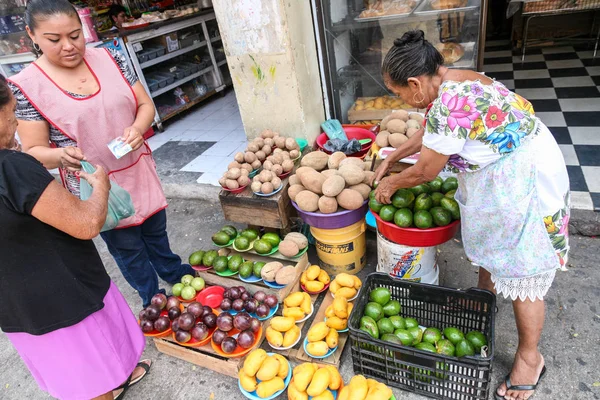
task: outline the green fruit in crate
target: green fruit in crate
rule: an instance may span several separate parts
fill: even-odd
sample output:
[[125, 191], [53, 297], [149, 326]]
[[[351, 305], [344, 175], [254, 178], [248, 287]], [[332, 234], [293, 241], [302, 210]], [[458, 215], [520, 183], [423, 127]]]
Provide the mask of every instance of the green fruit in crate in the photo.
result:
[[452, 222], [452, 217], [451, 212], [441, 207], [434, 207], [429, 211], [432, 216], [434, 224], [439, 227], [446, 226]]
[[217, 251], [212, 250], [207, 252], [206, 252], [204, 256], [203, 255], [202, 265], [209, 267], [213, 266], [214, 261], [215, 259], [218, 255]]
[[254, 265], [253, 270], [254, 277], [261, 278], [261, 273], [262, 269], [265, 264], [264, 262], [256, 262]]
[[267, 233], [261, 237], [261, 240], [264, 241], [268, 242], [272, 247], [273, 248], [277, 246], [278, 246], [281, 241], [281, 240], [278, 234], [272, 232], [268, 232], [270, 233]]
[[373, 198], [369, 200], [369, 209], [373, 212], [379, 214], [384, 204], [380, 203], [374, 198]]
[[421, 184], [419, 185], [418, 185], [409, 189], [415, 196], [419, 196], [421, 194], [425, 193], [429, 193], [431, 192], [431, 188], [426, 184]]
[[234, 241], [234, 247], [240, 250], [247, 250], [250, 246], [250, 240], [246, 237], [242, 236], [238, 236]]
[[408, 330], [411, 335], [413, 338], [412, 346], [414, 346], [422, 342], [423, 335], [423, 331], [420, 327], [416, 326], [418, 327], [409, 328]]
[[423, 342], [422, 342], [415, 345], [416, 350], [417, 349], [429, 352], [436, 353], [436, 349], [431, 343]]
[[400, 339], [395, 335], [390, 333], [385, 333], [387, 334], [383, 334], [380, 339], [384, 341], [390, 342], [395, 344], [402, 345], [402, 343]]
[[445, 197], [444, 194], [443, 194], [439, 192], [435, 192], [431, 194], [431, 196], [433, 207], [437, 207], [440, 206], [441, 202], [441, 200]]
[[392, 221], [397, 210], [393, 205], [386, 205], [381, 208], [381, 209], [379, 213], [380, 218], [384, 221], [388, 222]]
[[475, 355], [475, 350], [473, 346], [468, 340], [464, 339], [462, 340], [456, 344], [455, 351], [456, 357], [473, 356]]
[[[447, 364], [442, 362], [437, 362], [436, 365], [436, 369], [444, 371], [448, 371], [450, 368], [451, 367]], [[435, 376], [440, 379], [448, 379], [449, 375], [445, 373], [441, 372], [436, 372]]]
[[441, 207], [442, 207], [447, 210], [451, 213], [453, 220], [456, 220], [460, 219], [460, 209], [458, 203], [453, 199], [447, 198], [442, 199], [440, 203]]
[[378, 303], [374, 302], [369, 302], [365, 307], [364, 311], [364, 315], [369, 317], [373, 319], [375, 321], [379, 321], [382, 317], [383, 319], [384, 314], [382, 306]]
[[377, 324], [374, 319], [368, 316], [363, 316], [360, 321], [360, 329], [366, 332], [372, 337], [376, 339], [380, 338], [379, 337], [379, 332]]
[[376, 322], [379, 330], [380, 335], [387, 334], [392, 334], [394, 331], [394, 327], [390, 320], [387, 318], [383, 318]]
[[185, 286], [181, 283], [175, 283], [172, 288], [172, 292], [174, 296], [181, 296], [181, 293], [183, 289]]
[[228, 260], [226, 256], [219, 256], [215, 258], [213, 265], [214, 270], [217, 272], [221, 273], [227, 271], [228, 267]]
[[244, 261], [241, 255], [237, 254], [231, 257], [228, 262], [228, 268], [232, 271], [238, 271], [240, 267], [244, 262]]
[[406, 327], [405, 321], [403, 317], [396, 315], [392, 316], [389, 317], [389, 318], [392, 323], [392, 324], [394, 327], [394, 329], [405, 329]]
[[403, 345], [407, 346], [411, 346], [414, 339], [410, 332], [408, 330], [404, 329], [396, 329], [394, 333], [400, 340]]
[[410, 329], [418, 326], [419, 325], [417, 320], [413, 318], [405, 318], [405, 321], [406, 329]]
[[439, 341], [442, 339], [442, 334], [439, 329], [432, 327], [428, 327], [423, 334], [423, 342], [429, 343], [433, 345], [434, 345]]
[[408, 189], [398, 189], [393, 195], [391, 199], [393, 206], [397, 208], [403, 208], [410, 207], [414, 200], [415, 200], [415, 196], [413, 192]]
[[448, 327], [443, 330], [444, 337], [449, 340], [452, 344], [456, 346], [458, 343], [464, 339], [464, 334], [459, 329], [452, 327]]
[[445, 197], [449, 198], [454, 199], [455, 197], [456, 190], [452, 190], [448, 192], [445, 195]]
[[390, 300], [390, 301], [386, 303], [383, 307], [383, 311], [385, 316], [388, 317], [393, 316], [397, 316], [401, 311], [401, 307], [400, 303], [396, 300]]
[[414, 225], [418, 228], [423, 229], [427, 229], [432, 227], [433, 225], [433, 219], [432, 214], [425, 210], [420, 210], [414, 213]]
[[212, 240], [215, 244], [223, 246], [228, 244], [231, 240], [231, 237], [225, 232], [221, 231], [216, 233], [212, 235]]
[[202, 265], [202, 260], [204, 256], [205, 252], [205, 251], [200, 250], [193, 253], [189, 256], [189, 264], [195, 266]]
[[222, 227], [221, 231], [226, 233], [232, 238], [236, 237], [237, 235], [237, 229], [234, 227], [230, 225], [227, 225]]
[[431, 197], [428, 193], [421, 193], [415, 200], [414, 211], [416, 212], [421, 210], [428, 211], [433, 205], [433, 203]]
[[454, 356], [455, 354], [455, 347], [452, 343], [452, 342], [447, 339], [443, 339], [437, 342], [437, 353], [440, 354], [448, 356]]
[[250, 241], [252, 241], [258, 238], [258, 231], [254, 229], [246, 229], [241, 232], [241, 236], [245, 237]]
[[272, 250], [272, 245], [267, 241], [260, 239], [261, 240], [256, 240], [253, 247], [255, 251], [259, 254], [266, 254], [271, 252]]
[[458, 182], [457, 178], [453, 177], [449, 177], [443, 182], [442, 187], [442, 191], [443, 193], [447, 193], [451, 191], [451, 190], [455, 190], [458, 189]]
[[379, 287], [371, 291], [369, 297], [372, 302], [376, 302], [377, 303], [383, 307], [385, 305], [389, 302], [391, 298], [391, 295], [390, 290], [384, 287]]
[[429, 187], [430, 187], [432, 192], [437, 192], [441, 191], [442, 183], [443, 185], [443, 180], [442, 178], [438, 176], [432, 181], [428, 183]]
[[403, 228], [407, 228], [413, 225], [413, 212], [408, 208], [400, 208], [394, 215], [394, 223], [398, 226]]
[[471, 331], [466, 335], [466, 339], [472, 344], [474, 348], [476, 353], [480, 353], [481, 349], [483, 346], [487, 346], [488, 342], [486, 337], [482, 332], [478, 331]]
[[253, 273], [253, 268], [254, 266], [252, 262], [245, 262], [239, 267], [239, 271], [240, 277], [241, 277], [245, 279], [250, 277]]

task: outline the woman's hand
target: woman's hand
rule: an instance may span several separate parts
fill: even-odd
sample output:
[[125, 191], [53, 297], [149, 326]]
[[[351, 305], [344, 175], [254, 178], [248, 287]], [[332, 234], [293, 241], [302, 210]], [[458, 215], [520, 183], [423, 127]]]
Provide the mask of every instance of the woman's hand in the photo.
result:
[[391, 204], [391, 198], [398, 188], [392, 177], [387, 177], [380, 181], [376, 190], [375, 197], [378, 202], [382, 204]]
[[385, 159], [380, 165], [375, 172], [375, 177], [373, 182], [371, 183], [379, 182], [387, 175], [391, 168], [391, 164], [388, 159]]
[[141, 133], [139, 129], [134, 126], [130, 126], [124, 130], [123, 140], [130, 145], [133, 151], [134, 151], [140, 148], [144, 142], [143, 134]]
[[60, 163], [62, 167], [68, 170], [73, 172], [81, 170], [81, 165], [80, 161], [85, 160], [85, 157], [80, 149], [76, 147], [69, 146], [61, 149], [62, 151], [60, 155]]
[[79, 172], [79, 177], [86, 180], [90, 185], [94, 189], [102, 190], [106, 190], [106, 191], [110, 190], [110, 182], [108, 176], [102, 167], [98, 165], [95, 165], [96, 171], [92, 174], [87, 173], [83, 171]]

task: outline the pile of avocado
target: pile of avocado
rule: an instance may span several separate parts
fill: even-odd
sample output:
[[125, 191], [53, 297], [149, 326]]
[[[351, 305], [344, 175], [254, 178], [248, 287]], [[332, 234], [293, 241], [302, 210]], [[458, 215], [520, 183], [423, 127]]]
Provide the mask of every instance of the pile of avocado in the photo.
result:
[[277, 247], [281, 240], [278, 234], [272, 232], [266, 233], [261, 237], [259, 237], [259, 232], [255, 229], [250, 228], [245, 229], [238, 233], [235, 227], [226, 224], [219, 232], [215, 233], [212, 237], [213, 242], [220, 246], [225, 246], [233, 244], [234, 248], [240, 251], [245, 251], [251, 248], [257, 253], [262, 255], [271, 253], [273, 249]]
[[455, 357], [473, 356], [480, 353], [482, 347], [488, 345], [487, 337], [480, 331], [471, 331], [466, 335], [460, 330], [454, 327], [448, 327], [441, 331], [434, 327], [427, 328], [423, 331], [419, 326], [418, 321], [414, 318], [400, 316], [401, 306], [397, 300], [392, 300], [390, 291], [384, 287], [378, 287], [370, 292], [369, 297], [370, 301], [366, 305], [363, 312], [363, 316], [360, 321], [360, 330], [367, 332], [371, 337], [400, 345], [409, 346], [421, 350]]
[[262, 255], [264, 254], [268, 254], [272, 252], [274, 248], [277, 248], [281, 240], [278, 234], [273, 232], [269, 232], [264, 234], [259, 240], [254, 241], [253, 248], [255, 252]]
[[229, 244], [239, 235], [236, 228], [230, 225], [227, 225], [222, 227], [220, 231], [212, 235], [212, 241], [217, 245], [221, 246], [225, 246]]
[[245, 260], [238, 254], [232, 256], [225, 262], [223, 266], [214, 267], [216, 272], [224, 272], [229, 269], [231, 271], [236, 273], [239, 272], [240, 277], [245, 279], [249, 278], [253, 275], [258, 278], [261, 278], [261, 273], [262, 267], [266, 264], [263, 262], [254, 262], [249, 260]]
[[195, 266], [204, 266], [209, 267], [213, 266], [215, 259], [218, 258], [218, 252], [215, 250], [206, 251], [200, 250], [193, 253], [189, 256], [189, 264]]
[[460, 219], [460, 212], [458, 204], [454, 198], [458, 183], [456, 177], [450, 177], [445, 180], [438, 176], [433, 181], [419, 185], [409, 189], [398, 189], [391, 198], [392, 205], [385, 205], [378, 202], [374, 197], [375, 191], [370, 192], [369, 206], [372, 212], [377, 213], [383, 221], [392, 222], [403, 228], [416, 227], [422, 229], [445, 226], [456, 220]]

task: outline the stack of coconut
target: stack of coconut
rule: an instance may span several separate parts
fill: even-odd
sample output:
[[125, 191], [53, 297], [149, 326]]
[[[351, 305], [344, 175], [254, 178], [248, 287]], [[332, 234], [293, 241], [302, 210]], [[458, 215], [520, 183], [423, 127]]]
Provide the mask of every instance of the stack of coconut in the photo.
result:
[[331, 155], [316, 150], [304, 156], [301, 162], [301, 167], [297, 169], [295, 175], [290, 176], [290, 185], [288, 192], [291, 199], [296, 202], [300, 209], [307, 212], [314, 212], [318, 211], [324, 214], [330, 214], [338, 211], [338, 208], [352, 210], [360, 208], [368, 197], [371, 190], [371, 186], [375, 173], [369, 170], [369, 165], [358, 158], [348, 157], [343, 152], [336, 152]]
[[418, 113], [409, 113], [404, 110], [399, 110], [393, 112], [382, 120], [380, 124], [380, 131], [376, 138], [375, 142], [380, 148], [387, 147], [392, 147], [396, 148], [403, 144], [419, 130], [423, 125], [423, 116]]

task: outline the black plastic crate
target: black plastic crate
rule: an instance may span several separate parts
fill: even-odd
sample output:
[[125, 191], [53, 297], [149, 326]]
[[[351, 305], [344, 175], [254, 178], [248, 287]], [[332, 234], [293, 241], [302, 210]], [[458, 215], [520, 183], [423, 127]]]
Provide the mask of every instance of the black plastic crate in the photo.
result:
[[[386, 274], [374, 273], [367, 276], [358, 296], [349, 320], [349, 328], [354, 372], [382, 381], [388, 385], [437, 399], [478, 400], [487, 400], [490, 390], [490, 382], [494, 352], [495, 295], [491, 292], [474, 288], [466, 290], [460, 290], [393, 279]], [[462, 330], [465, 334], [473, 329], [484, 333], [488, 340], [487, 353], [485, 357], [479, 356], [456, 358], [419, 350], [373, 338], [359, 328], [365, 305], [369, 302], [369, 292], [378, 287], [385, 287], [390, 290], [392, 298], [401, 302], [401, 316], [415, 318], [421, 326], [443, 329], [451, 326]]]

